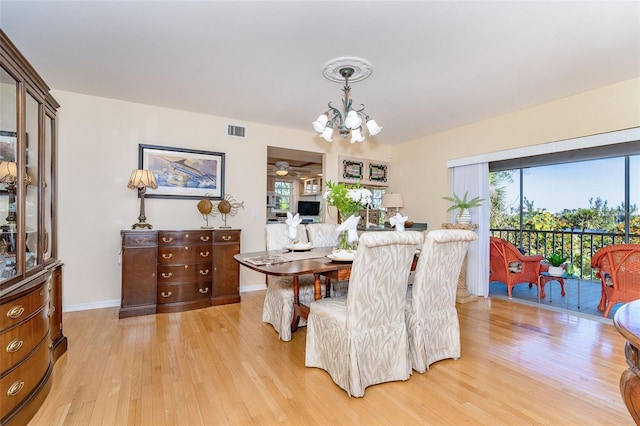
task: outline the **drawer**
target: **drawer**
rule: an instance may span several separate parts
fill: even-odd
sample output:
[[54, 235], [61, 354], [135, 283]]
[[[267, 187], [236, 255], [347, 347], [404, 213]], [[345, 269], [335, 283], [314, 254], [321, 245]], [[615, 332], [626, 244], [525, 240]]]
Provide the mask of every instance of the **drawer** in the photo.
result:
[[240, 230], [215, 230], [214, 233], [214, 242], [219, 243], [230, 243], [234, 242], [239, 243], [240, 241]]
[[158, 232], [157, 245], [182, 245], [186, 244], [209, 243], [212, 241], [212, 231], [197, 231], [162, 231]]
[[39, 313], [20, 325], [0, 334], [0, 375], [24, 358], [47, 334], [49, 330], [49, 319], [47, 313], [48, 309], [42, 309]]
[[0, 330], [3, 330], [22, 321], [47, 303], [48, 299], [48, 292], [46, 284], [41, 286], [38, 286], [36, 291], [10, 302], [0, 305]]
[[158, 285], [157, 303], [160, 304], [178, 302], [187, 302], [196, 300], [209, 299], [211, 296], [211, 282], [183, 284], [179, 285]]
[[211, 263], [202, 263], [198, 264], [176, 265], [173, 266], [158, 265], [157, 272], [157, 282], [159, 285], [166, 284], [175, 284], [185, 282], [208, 281], [212, 281], [213, 269]]
[[17, 368], [8, 374], [0, 380], [0, 396], [3, 402], [0, 406], [0, 418], [3, 418], [21, 402], [41, 381], [51, 364], [51, 351], [48, 345], [48, 339], [44, 339], [40, 344], [35, 352]]
[[127, 247], [155, 247], [157, 243], [157, 233], [154, 231], [126, 231], [122, 233], [122, 246]]
[[213, 257], [213, 245], [207, 245], [197, 244], [195, 245], [171, 246], [162, 246], [158, 247], [158, 255], [157, 260], [159, 265], [204, 263], [205, 261], [210, 263]]

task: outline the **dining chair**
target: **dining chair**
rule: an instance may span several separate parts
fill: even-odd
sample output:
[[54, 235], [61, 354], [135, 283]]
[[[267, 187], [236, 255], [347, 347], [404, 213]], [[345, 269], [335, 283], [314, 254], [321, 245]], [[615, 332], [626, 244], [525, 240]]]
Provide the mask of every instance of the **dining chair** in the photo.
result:
[[417, 245], [423, 243], [423, 234], [415, 231], [400, 232], [375, 232], [365, 233], [361, 236], [352, 266], [348, 294], [341, 298], [328, 298], [312, 302], [307, 322], [305, 366], [322, 368], [329, 373], [334, 382], [351, 396], [363, 397], [367, 386], [390, 381], [407, 380], [411, 373], [405, 317], [405, 303], [407, 280]]
[[460, 332], [457, 312], [455, 304], [459, 273], [470, 242], [477, 239], [476, 233], [469, 230], [453, 229], [449, 230], [435, 230], [428, 232], [416, 268], [413, 285], [408, 288], [406, 298], [406, 321], [409, 340], [409, 348], [412, 368], [420, 373], [424, 373], [432, 363], [443, 359], [460, 357]]
[[[310, 223], [306, 225], [309, 240], [313, 245], [315, 247], [336, 247], [338, 244], [337, 224], [321, 223]], [[340, 297], [346, 295], [348, 288], [348, 281], [330, 281], [330, 293], [331, 297]]]
[[[289, 276], [267, 276], [267, 287], [263, 305], [262, 321], [271, 324], [278, 334], [280, 339], [284, 341], [290, 341], [292, 336], [292, 329], [294, 306], [293, 279]], [[291, 244], [288, 235], [288, 224], [266, 224], [266, 247], [268, 251], [275, 250], [283, 250]], [[314, 276], [309, 274], [299, 276], [299, 297], [302, 304], [309, 305], [314, 299]], [[297, 238], [302, 243], [308, 242], [305, 225], [299, 224], [297, 228]], [[306, 326], [306, 321], [301, 317], [297, 326]], [[322, 287], [322, 295], [326, 290], [323, 282]]]

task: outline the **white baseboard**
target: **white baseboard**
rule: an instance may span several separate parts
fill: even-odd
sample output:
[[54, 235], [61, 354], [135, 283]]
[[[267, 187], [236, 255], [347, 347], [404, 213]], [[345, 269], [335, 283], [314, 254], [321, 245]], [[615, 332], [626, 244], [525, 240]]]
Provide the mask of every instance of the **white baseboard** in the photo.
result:
[[[63, 312], [67, 312], [82, 311], [86, 310], [119, 307], [122, 301], [119, 300], [110, 300], [106, 301], [93, 302], [84, 304], [64, 305], [63, 308]], [[263, 290], [267, 289], [264, 283], [262, 284], [246, 285], [240, 287], [240, 292], [249, 292]]]

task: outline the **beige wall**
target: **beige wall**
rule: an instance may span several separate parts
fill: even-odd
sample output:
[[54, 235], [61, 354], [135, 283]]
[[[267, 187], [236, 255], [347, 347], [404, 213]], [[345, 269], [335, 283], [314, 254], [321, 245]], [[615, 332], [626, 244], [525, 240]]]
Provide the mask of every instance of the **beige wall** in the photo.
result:
[[[59, 257], [65, 263], [63, 303], [65, 310], [120, 305], [120, 230], [130, 228], [137, 220], [140, 206], [136, 191], [126, 187], [131, 170], [138, 167], [138, 143], [224, 152], [226, 164], [225, 192], [244, 203], [245, 209], [227, 220], [229, 225], [242, 229], [242, 251], [264, 250], [266, 171], [267, 145], [326, 153], [326, 178], [336, 180], [338, 173], [338, 154], [386, 161], [390, 148], [370, 142], [352, 145], [346, 140], [336, 140], [330, 144], [318, 138], [313, 130], [303, 132], [249, 123], [241, 121], [53, 90], [52, 94], [61, 105], [59, 112], [59, 197]], [[196, 208], [197, 200], [146, 199], [146, 216], [155, 229], [195, 229], [205, 224]], [[241, 288], [264, 285], [264, 276], [241, 268]], [[249, 131], [246, 139], [226, 137], [227, 123], [246, 125]], [[210, 219], [210, 225], [218, 227], [223, 223], [220, 216]]]
[[446, 210], [450, 204], [440, 198], [450, 194], [450, 173], [446, 166], [448, 160], [512, 149], [640, 126], [640, 77], [563, 99], [461, 127], [394, 146], [392, 152], [394, 164], [403, 165], [394, 169], [394, 189], [403, 193], [405, 204], [404, 213], [414, 220], [429, 223], [429, 229], [435, 229], [448, 219]]

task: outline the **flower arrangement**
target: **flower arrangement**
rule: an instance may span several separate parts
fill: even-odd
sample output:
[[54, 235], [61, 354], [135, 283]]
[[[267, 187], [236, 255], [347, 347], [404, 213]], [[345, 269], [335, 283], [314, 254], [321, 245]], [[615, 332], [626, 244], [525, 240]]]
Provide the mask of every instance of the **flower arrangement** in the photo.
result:
[[326, 184], [327, 190], [322, 197], [327, 201], [328, 205], [336, 207], [343, 221], [352, 215], [358, 213], [363, 208], [372, 202], [372, 192], [366, 188], [362, 188], [359, 183], [349, 186], [343, 183], [335, 183], [329, 180]]

